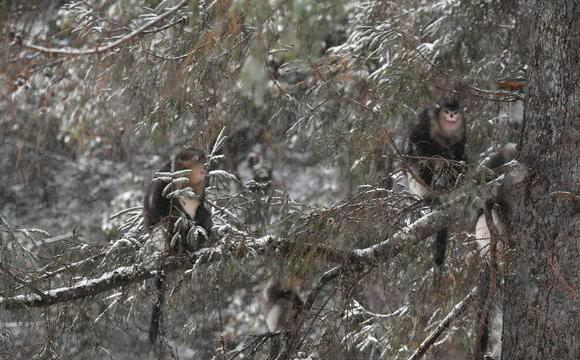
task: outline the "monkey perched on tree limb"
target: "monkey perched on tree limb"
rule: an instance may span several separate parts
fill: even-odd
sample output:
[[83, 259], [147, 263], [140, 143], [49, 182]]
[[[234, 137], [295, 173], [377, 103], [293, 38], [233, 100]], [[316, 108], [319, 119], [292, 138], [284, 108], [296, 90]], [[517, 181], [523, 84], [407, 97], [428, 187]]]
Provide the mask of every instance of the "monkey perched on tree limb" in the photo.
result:
[[168, 237], [165, 248], [166, 251], [170, 249], [169, 242], [179, 229], [175, 229], [175, 224], [181, 214], [185, 215], [197, 225], [203, 228], [207, 238], [211, 232], [212, 223], [211, 214], [204, 204], [207, 181], [204, 165], [206, 158], [205, 154], [202, 150], [192, 147], [180, 151], [158, 171], [159, 177], [152, 180], [146, 188], [143, 208], [145, 225], [149, 232], [157, 225], [161, 223], [166, 226]]
[[[444, 97], [435, 104], [424, 109], [420, 115], [418, 123], [413, 127], [409, 138], [411, 145], [409, 152], [409, 164], [412, 170], [409, 176], [409, 190], [414, 194], [422, 198], [433, 198], [431, 195], [441, 191], [448, 190], [454, 185], [459, 173], [464, 170], [463, 162], [468, 161], [465, 154], [466, 132], [466, 124], [463, 111], [458, 100], [452, 97]], [[448, 229], [444, 228], [437, 233], [434, 251], [434, 261], [440, 271], [443, 270], [448, 236]]]
[[[269, 331], [273, 333], [279, 331], [286, 331], [292, 328], [291, 322], [304, 307], [304, 303], [299, 296], [293, 284], [293, 280], [301, 281], [297, 279], [283, 281], [276, 279], [270, 280], [263, 291], [262, 298], [262, 302], [266, 317], [266, 323]], [[270, 350], [270, 358], [275, 360], [280, 352], [281, 344], [281, 338], [272, 338]]]
[[[150, 233], [159, 225], [165, 227], [164, 250], [167, 253], [171, 251], [187, 250], [194, 251], [199, 245], [199, 239], [198, 228], [202, 227], [203, 238], [208, 239], [212, 228], [211, 212], [205, 207], [204, 201], [207, 182], [204, 166], [206, 158], [205, 153], [201, 150], [190, 146], [178, 152], [158, 172], [159, 177], [152, 180], [147, 187], [145, 193], [143, 211], [145, 226]], [[161, 272], [156, 279], [156, 286], [158, 297], [153, 309], [149, 337], [150, 343], [154, 344], [159, 334], [159, 329], [162, 318], [162, 306], [164, 301], [165, 285], [164, 276]], [[187, 225], [183, 220], [182, 214], [193, 224]]]
[[284, 286], [280, 280], [270, 280], [265, 288], [263, 292], [262, 300], [266, 316], [266, 322], [270, 332], [275, 332], [279, 330], [284, 330], [288, 328], [289, 322], [294, 316], [296, 312], [301, 310], [304, 304], [294, 289], [288, 286]]

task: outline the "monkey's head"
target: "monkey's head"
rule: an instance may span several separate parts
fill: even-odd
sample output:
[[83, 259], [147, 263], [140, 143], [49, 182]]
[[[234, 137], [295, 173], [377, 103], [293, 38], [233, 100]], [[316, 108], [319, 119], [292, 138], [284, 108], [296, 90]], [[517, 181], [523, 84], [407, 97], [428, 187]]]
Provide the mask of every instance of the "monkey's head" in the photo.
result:
[[206, 159], [205, 153], [200, 149], [193, 147], [188, 147], [178, 152], [175, 156], [175, 170], [181, 170], [188, 169], [192, 171], [188, 176], [190, 184], [198, 194], [203, 194], [207, 181], [206, 172], [204, 166]]
[[437, 132], [444, 137], [449, 139], [456, 138], [460, 138], [463, 136], [465, 125], [464, 116], [459, 101], [453, 97], [444, 97], [436, 104], [433, 119], [435, 122], [434, 127]]

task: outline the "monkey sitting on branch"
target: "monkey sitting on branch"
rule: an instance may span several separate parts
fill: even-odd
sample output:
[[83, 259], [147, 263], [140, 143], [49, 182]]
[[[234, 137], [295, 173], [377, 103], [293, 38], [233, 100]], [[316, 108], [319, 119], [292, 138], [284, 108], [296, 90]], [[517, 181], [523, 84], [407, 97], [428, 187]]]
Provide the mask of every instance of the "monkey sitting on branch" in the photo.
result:
[[[160, 226], [164, 232], [164, 253], [175, 252], [192, 251], [197, 249], [201, 244], [200, 239], [208, 239], [211, 233], [212, 222], [210, 210], [205, 207], [205, 189], [207, 185], [207, 179], [204, 167], [206, 156], [202, 150], [194, 147], [188, 147], [176, 153], [157, 173], [156, 177], [148, 185], [145, 192], [143, 207], [143, 213], [145, 226], [148, 232], [153, 235]], [[154, 344], [157, 339], [162, 318], [162, 306], [164, 301], [165, 287], [165, 276], [161, 271], [156, 278], [156, 288], [158, 297], [153, 307], [149, 336], [150, 343]], [[203, 229], [200, 236], [199, 228]]]
[[[287, 331], [292, 329], [293, 325], [292, 321], [297, 319], [297, 314], [304, 309], [304, 304], [298, 293], [294, 282], [302, 282], [297, 278], [282, 281], [278, 279], [271, 279], [267, 284], [262, 293], [262, 303], [266, 318], [266, 323], [270, 333], [275, 333], [279, 331]], [[275, 337], [271, 339], [270, 354], [270, 359], [276, 359], [281, 351], [282, 343], [281, 338]]]
[[[465, 170], [464, 163], [468, 160], [465, 154], [466, 132], [466, 124], [463, 111], [458, 100], [453, 97], [443, 97], [434, 105], [426, 107], [419, 116], [419, 121], [412, 129], [409, 139], [411, 145], [408, 154], [408, 164], [411, 170], [408, 174], [408, 180], [410, 192], [424, 199], [433, 199], [434, 195], [442, 191], [448, 190], [454, 186], [459, 174]], [[445, 256], [448, 237], [448, 229], [444, 228], [437, 233], [434, 249], [434, 262], [440, 273], [444, 268]]]
[[205, 239], [210, 237], [212, 224], [211, 211], [205, 207], [205, 189], [207, 185], [207, 179], [204, 167], [206, 156], [203, 151], [194, 147], [189, 147], [179, 151], [157, 173], [157, 177], [152, 180], [146, 188], [143, 206], [144, 221], [146, 229], [150, 232], [159, 224], [164, 224], [167, 234], [164, 251], [175, 250], [177, 245], [188, 250], [196, 250], [188, 241], [192, 240], [192, 236], [197, 236], [197, 228], [193, 226], [185, 226], [184, 222], [180, 221], [181, 215], [203, 229]]

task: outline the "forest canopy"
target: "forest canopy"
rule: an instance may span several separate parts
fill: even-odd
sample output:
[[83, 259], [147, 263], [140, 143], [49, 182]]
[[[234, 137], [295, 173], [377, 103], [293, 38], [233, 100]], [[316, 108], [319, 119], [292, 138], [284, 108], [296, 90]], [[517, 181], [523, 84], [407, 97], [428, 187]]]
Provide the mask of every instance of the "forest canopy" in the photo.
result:
[[[500, 358], [502, 310], [508, 277], [523, 254], [500, 226], [490, 226], [491, 250], [481, 251], [474, 234], [479, 217], [497, 223], [498, 198], [510, 189], [523, 189], [529, 163], [505, 160], [500, 173], [489, 169], [490, 155], [499, 154], [507, 143], [520, 147], [527, 141], [523, 111], [529, 100], [531, 51], [540, 51], [530, 38], [536, 7], [526, 2], [490, 0], [486, 1], [152, 0], [0, 1], [0, 27], [3, 49], [0, 60], [0, 357], [20, 359], [101, 359], [185, 358], [208, 359], [419, 359]], [[465, 122], [465, 158], [452, 185], [423, 199], [410, 192], [409, 134], [421, 118], [445, 95], [458, 99]], [[178, 200], [185, 196], [211, 213], [211, 225], [204, 226], [186, 211], [167, 228], [176, 234], [160, 236], [143, 223], [143, 206], [151, 197], [146, 186], [165, 181], [158, 192]], [[288, 327], [270, 333], [266, 290], [280, 279], [283, 297], [294, 307]], [[208, 155], [201, 161], [209, 184], [202, 191], [184, 188], [193, 171], [179, 165], [178, 150], [194, 147]], [[432, 249], [436, 234], [448, 228], [446, 264], [443, 270], [433, 266]], [[160, 338], [153, 345], [148, 341], [151, 315], [161, 298]], [[564, 268], [554, 275], [576, 302], [577, 285]], [[578, 199], [576, 189], [551, 193], [569, 207]], [[485, 328], [490, 327], [488, 348], [478, 349]], [[571, 22], [572, 40], [578, 35], [577, 22]]]

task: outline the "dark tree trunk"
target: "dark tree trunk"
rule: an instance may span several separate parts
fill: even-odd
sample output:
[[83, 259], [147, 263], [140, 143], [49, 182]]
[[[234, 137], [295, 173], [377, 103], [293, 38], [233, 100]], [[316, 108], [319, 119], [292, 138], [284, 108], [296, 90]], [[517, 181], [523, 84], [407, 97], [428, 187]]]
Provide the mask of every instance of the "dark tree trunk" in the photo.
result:
[[522, 152], [518, 160], [530, 167], [530, 173], [523, 186], [515, 190], [515, 204], [510, 235], [512, 250], [507, 268], [502, 359], [542, 359], [580, 359], [580, 197], [580, 85], [580, 2], [576, 0], [536, 1], [532, 8], [534, 12], [530, 49], [529, 89], [525, 112], [525, 127]]

